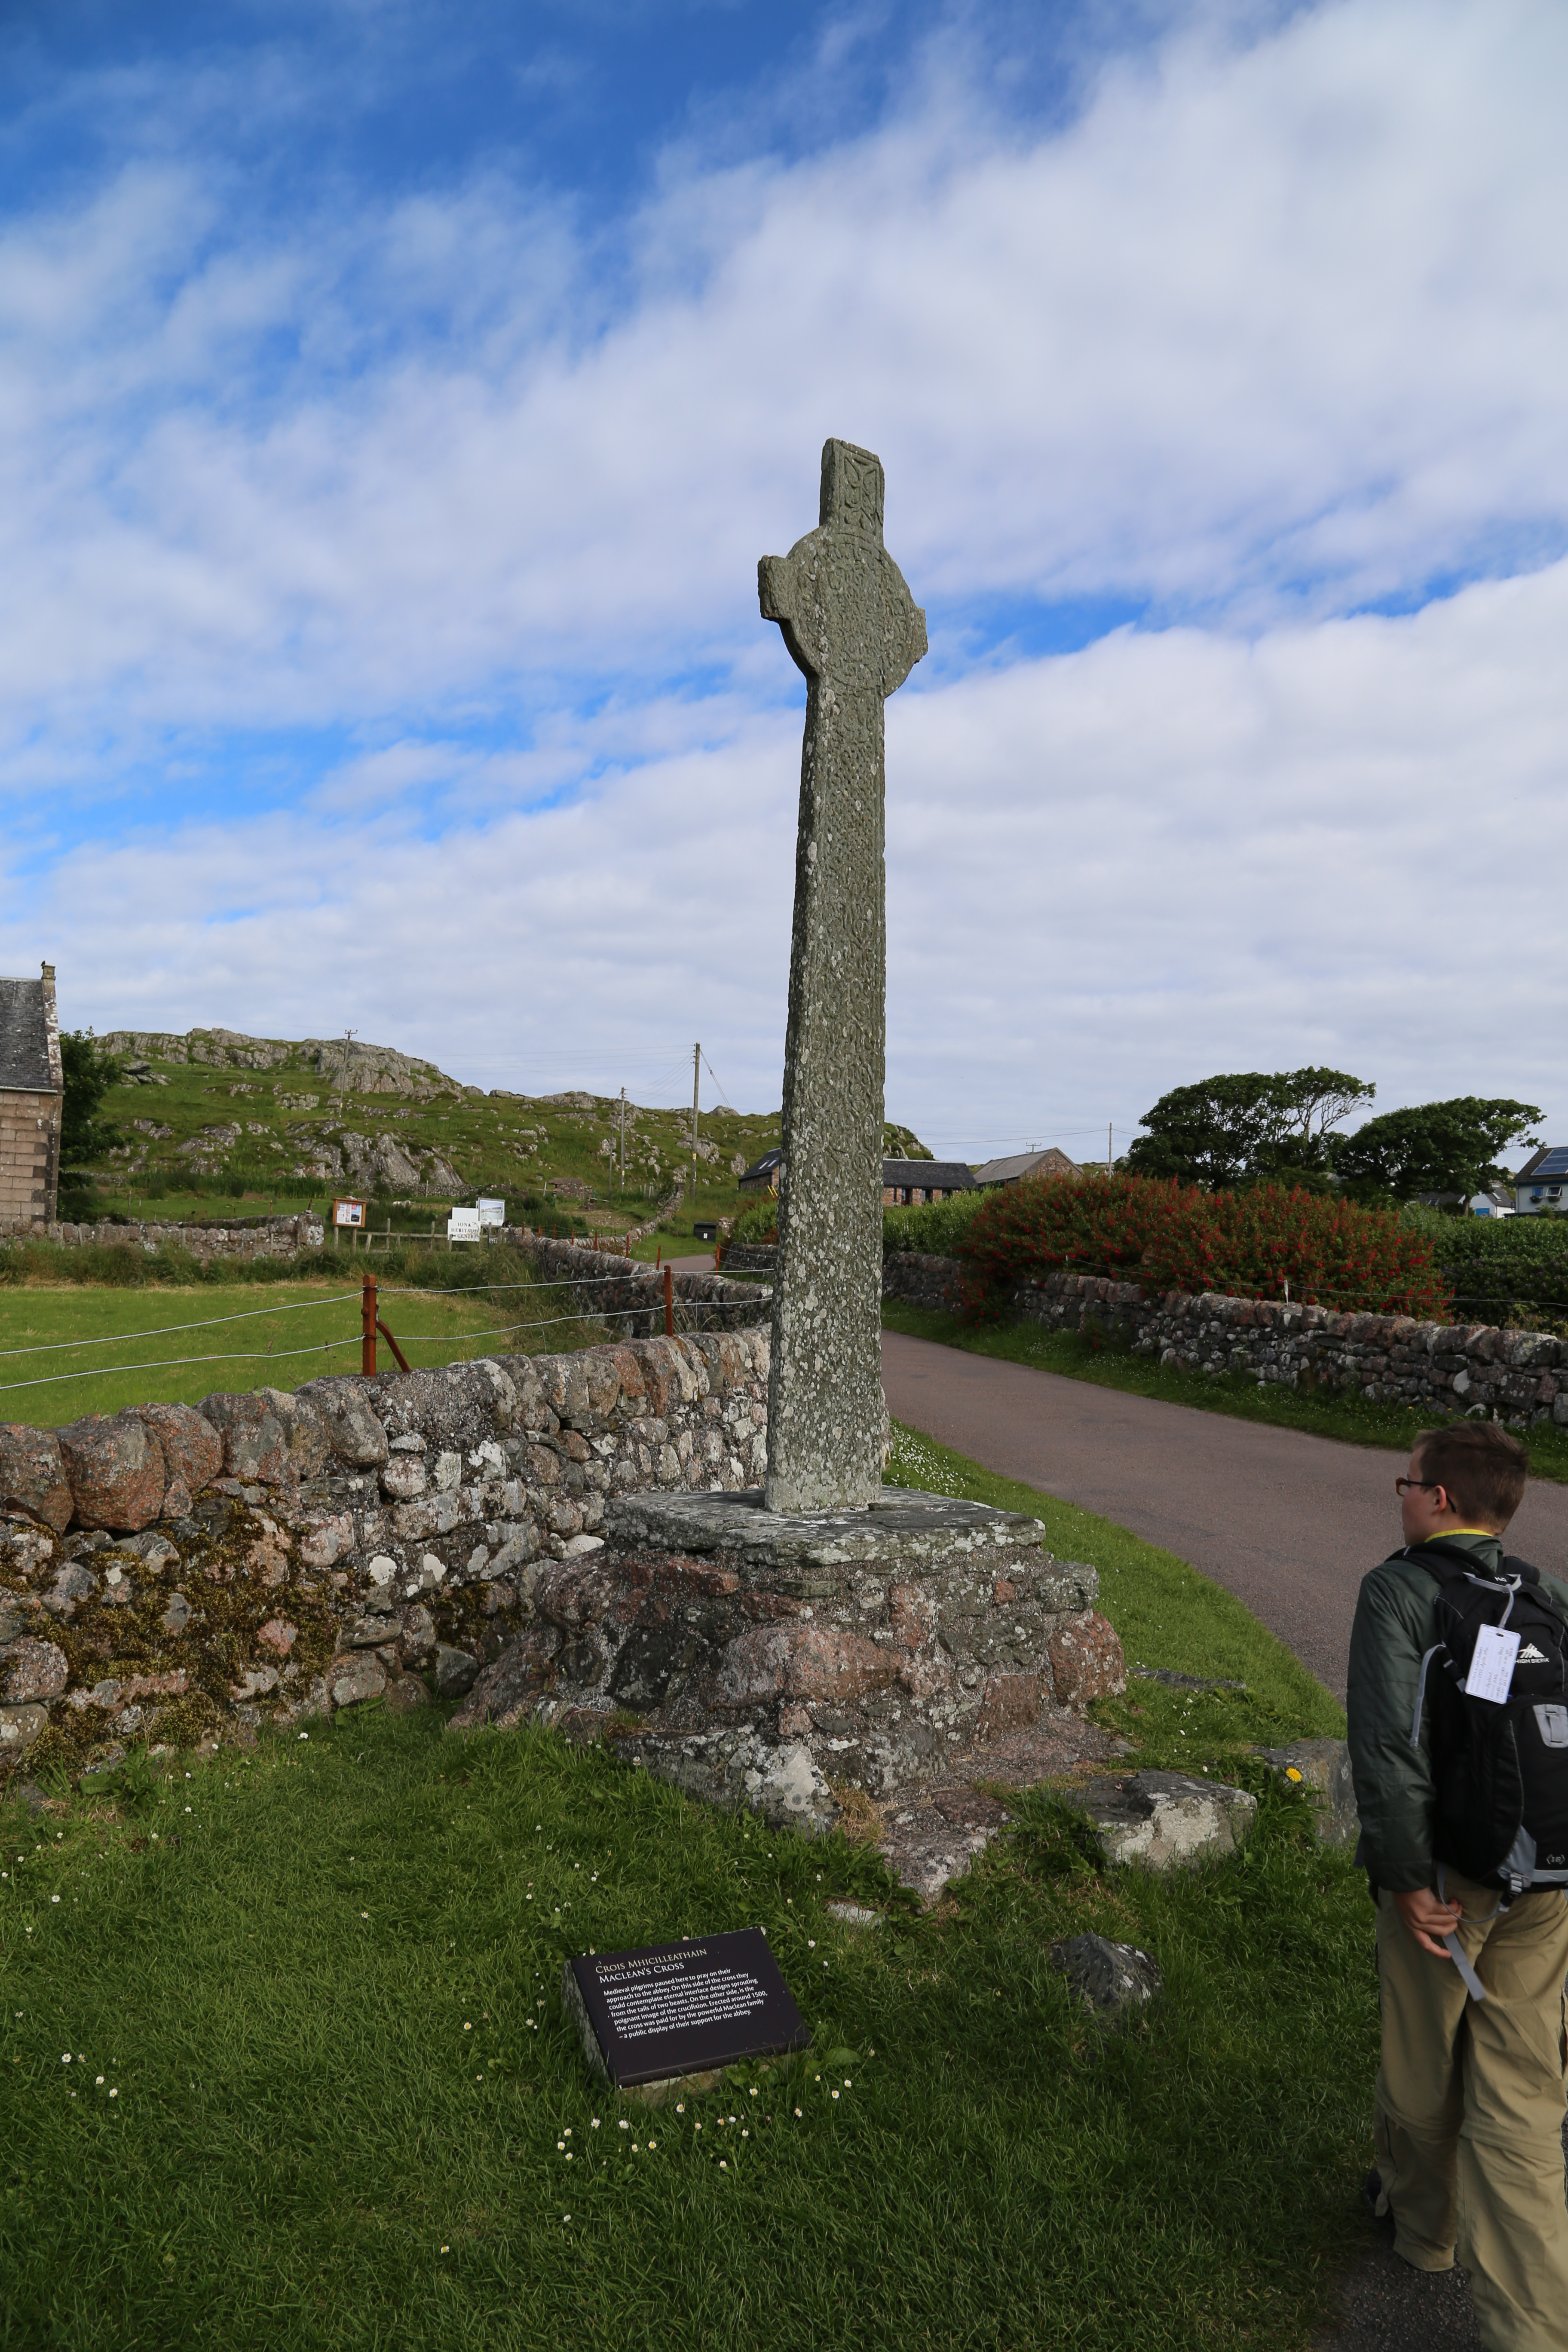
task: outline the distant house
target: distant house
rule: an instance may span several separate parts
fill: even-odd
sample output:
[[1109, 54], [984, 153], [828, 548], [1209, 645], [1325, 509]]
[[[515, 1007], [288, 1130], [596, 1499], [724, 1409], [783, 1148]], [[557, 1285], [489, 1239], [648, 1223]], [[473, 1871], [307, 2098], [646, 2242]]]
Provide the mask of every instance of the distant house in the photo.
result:
[[781, 1150], [775, 1149], [764, 1154], [738, 1178], [739, 1190], [777, 1194], [784, 1169], [784, 1155]]
[[967, 1164], [930, 1160], [883, 1160], [883, 1205], [915, 1204], [943, 1200], [957, 1192], [974, 1190], [975, 1176]]
[[1531, 1158], [1513, 1179], [1513, 1199], [1519, 1214], [1562, 1213], [1568, 1210], [1568, 1147], [1542, 1147]]
[[1471, 1196], [1465, 1196], [1458, 1192], [1436, 1192], [1417, 1196], [1417, 1206], [1458, 1215], [1467, 1213], [1480, 1217], [1509, 1217], [1516, 1213], [1514, 1193], [1507, 1184], [1490, 1187]]
[[989, 1161], [973, 1171], [973, 1182], [982, 1188], [1015, 1185], [1027, 1179], [1049, 1179], [1073, 1176], [1080, 1172], [1077, 1164], [1057, 1148], [1052, 1147], [1041, 1151], [1031, 1151]]
[[52, 1222], [57, 1213], [63, 1083], [53, 967], [45, 963], [39, 980], [0, 978], [0, 1225]]

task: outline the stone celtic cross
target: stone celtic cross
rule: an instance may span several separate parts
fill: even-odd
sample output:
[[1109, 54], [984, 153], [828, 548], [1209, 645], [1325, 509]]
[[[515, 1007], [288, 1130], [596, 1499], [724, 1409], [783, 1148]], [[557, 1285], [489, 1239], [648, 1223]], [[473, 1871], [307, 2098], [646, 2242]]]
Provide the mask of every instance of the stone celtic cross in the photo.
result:
[[879, 1350], [885, 1044], [884, 703], [927, 650], [925, 619], [883, 543], [884, 473], [874, 454], [833, 438], [823, 446], [819, 527], [758, 567], [762, 616], [779, 623], [791, 655], [807, 679], [784, 1069], [782, 1185], [769, 1384], [765, 1506], [772, 1511], [817, 1512], [870, 1504], [880, 1491], [884, 1413]]

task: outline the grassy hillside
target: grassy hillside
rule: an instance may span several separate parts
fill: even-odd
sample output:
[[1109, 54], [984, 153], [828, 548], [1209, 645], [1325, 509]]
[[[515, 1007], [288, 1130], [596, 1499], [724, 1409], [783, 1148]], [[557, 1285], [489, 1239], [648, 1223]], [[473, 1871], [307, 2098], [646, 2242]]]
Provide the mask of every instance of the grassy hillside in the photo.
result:
[[[116, 1033], [104, 1041], [126, 1066], [102, 1108], [126, 1137], [98, 1173], [97, 1213], [182, 1218], [218, 1212], [237, 1217], [328, 1202], [334, 1192], [363, 1194], [376, 1202], [372, 1223], [420, 1230], [451, 1204], [487, 1192], [507, 1199], [510, 1215], [552, 1203], [577, 1221], [616, 1233], [647, 1219], [690, 1169], [690, 1108], [626, 1105], [624, 1181], [620, 1166], [620, 1100], [580, 1092], [537, 1097], [466, 1087], [437, 1068], [384, 1048], [330, 1041], [261, 1040], [210, 1030], [179, 1037]], [[700, 1113], [697, 1203], [684, 1198], [673, 1227], [689, 1233], [692, 1217], [732, 1213], [740, 1171], [780, 1139], [779, 1115], [743, 1115], [721, 1108]]]

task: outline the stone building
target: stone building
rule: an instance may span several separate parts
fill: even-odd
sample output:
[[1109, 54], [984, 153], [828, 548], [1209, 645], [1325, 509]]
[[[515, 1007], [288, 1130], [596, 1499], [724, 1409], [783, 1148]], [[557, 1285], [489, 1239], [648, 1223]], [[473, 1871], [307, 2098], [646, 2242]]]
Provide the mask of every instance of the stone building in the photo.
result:
[[988, 1161], [974, 1170], [974, 1181], [981, 1189], [1015, 1185], [1022, 1181], [1076, 1176], [1079, 1171], [1078, 1165], [1056, 1147], [1041, 1150], [1034, 1150]]
[[39, 980], [0, 977], [0, 1227], [53, 1221], [57, 1213], [63, 1085], [53, 966], [44, 963]]
[[776, 1195], [780, 1189], [784, 1171], [784, 1152], [775, 1147], [763, 1155], [739, 1176], [738, 1184], [741, 1191]]
[[967, 1164], [930, 1160], [884, 1160], [882, 1169], [883, 1205], [917, 1205], [944, 1200], [956, 1192], [974, 1189], [975, 1178]]

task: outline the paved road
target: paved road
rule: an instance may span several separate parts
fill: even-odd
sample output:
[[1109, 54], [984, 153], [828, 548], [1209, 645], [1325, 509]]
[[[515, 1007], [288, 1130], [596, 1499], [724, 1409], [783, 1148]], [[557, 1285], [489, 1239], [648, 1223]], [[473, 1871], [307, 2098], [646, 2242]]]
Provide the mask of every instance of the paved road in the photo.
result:
[[[1401, 1456], [1131, 1395], [885, 1331], [883, 1355], [885, 1390], [894, 1416], [994, 1470], [1086, 1507], [1177, 1554], [1237, 1594], [1342, 1702], [1350, 1629], [1360, 1578], [1401, 1540], [1393, 1478], [1407, 1465]], [[1568, 1486], [1533, 1483], [1510, 1532], [1510, 1547], [1552, 1572], [1568, 1577]]]

